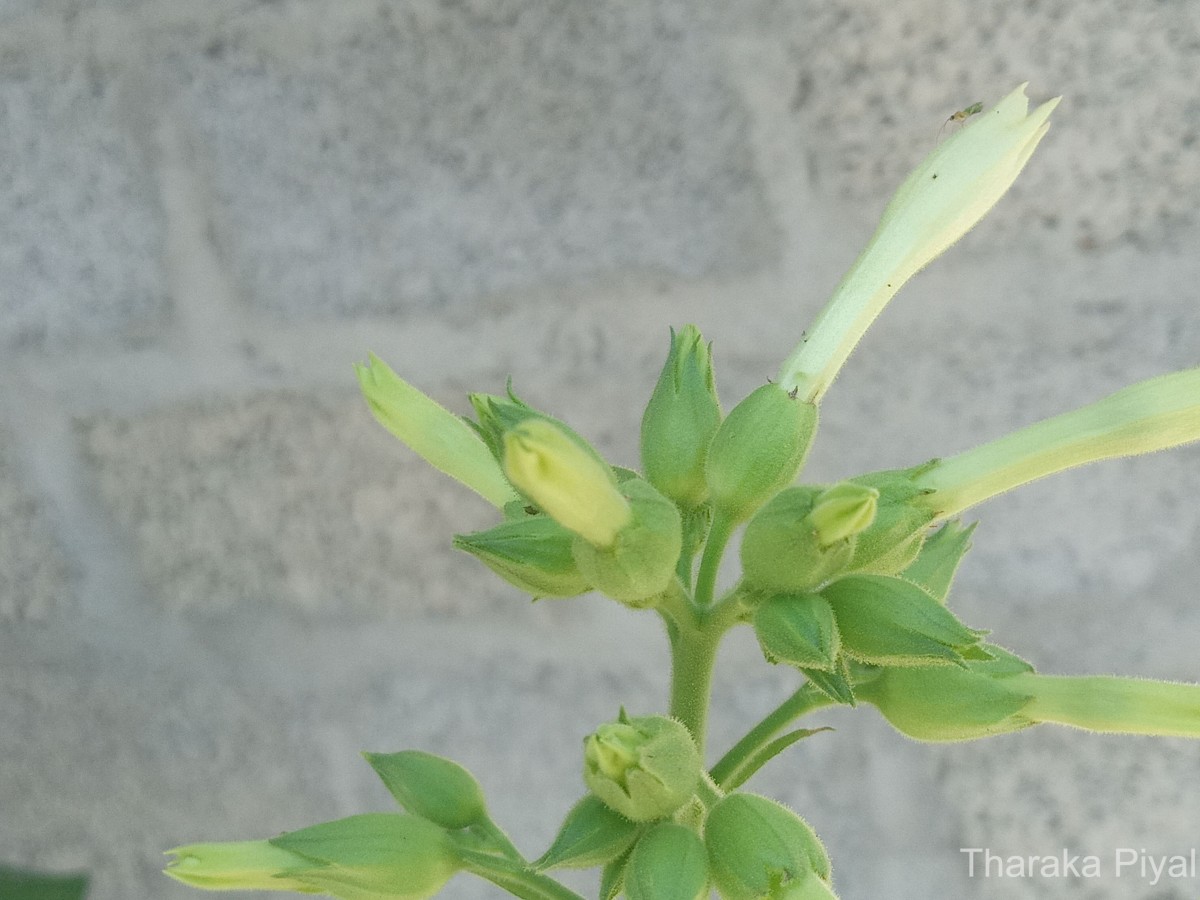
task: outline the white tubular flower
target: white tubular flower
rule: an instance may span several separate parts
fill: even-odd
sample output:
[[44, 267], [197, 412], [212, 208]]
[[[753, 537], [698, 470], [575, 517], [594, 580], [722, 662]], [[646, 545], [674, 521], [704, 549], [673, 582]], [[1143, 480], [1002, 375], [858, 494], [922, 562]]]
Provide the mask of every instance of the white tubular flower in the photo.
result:
[[867, 328], [904, 283], [973, 227], [1010, 187], [1049, 128], [1048, 118], [1061, 98], [1054, 98], [1029, 113], [1024, 83], [993, 107], [977, 117], [937, 147], [908, 177], [891, 200], [870, 243], [840, 283], [808, 336], [782, 365], [778, 382], [787, 391], [796, 389], [803, 400], [818, 402]]
[[967, 451], [926, 465], [914, 478], [914, 483], [926, 491], [912, 501], [933, 511], [938, 518], [946, 518], [998, 494], [1045, 476], [1093, 461], [1142, 454], [1200, 440], [1200, 367], [1153, 378], [1130, 386], [1087, 406], [1047, 419]]

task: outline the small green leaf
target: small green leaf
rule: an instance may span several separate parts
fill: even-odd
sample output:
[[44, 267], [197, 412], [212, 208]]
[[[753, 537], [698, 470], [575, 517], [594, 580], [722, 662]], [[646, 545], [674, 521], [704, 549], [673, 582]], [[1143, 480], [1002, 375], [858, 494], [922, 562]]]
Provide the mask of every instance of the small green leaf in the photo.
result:
[[708, 895], [707, 855], [704, 843], [696, 833], [687, 827], [671, 822], [664, 822], [653, 826], [640, 838], [634, 848], [624, 872], [624, 889], [628, 900], [697, 900]]
[[917, 584], [944, 605], [953, 579], [964, 556], [971, 547], [970, 539], [977, 522], [965, 527], [957, 519], [946, 523], [936, 532], [926, 540], [918, 556], [899, 576], [905, 580]]
[[979, 643], [980, 633], [967, 628], [954, 615], [918, 586], [894, 577], [871, 575], [856, 575], [840, 579], [821, 591], [833, 608], [846, 653], [861, 661], [879, 665], [901, 666], [906, 665], [926, 666], [939, 663], [962, 665], [962, 652]]
[[722, 786], [727, 792], [735, 790], [747, 781], [767, 762], [798, 741], [824, 731], [834, 731], [830, 726], [813, 729], [798, 729], [776, 738], [750, 756], [736, 769], [722, 780]]
[[640, 826], [609, 808], [595, 794], [588, 794], [577, 803], [568, 814], [550, 848], [532, 865], [539, 871], [557, 868], [585, 868], [605, 864], [621, 856], [629, 849], [640, 830]]
[[575, 535], [546, 515], [531, 516], [522, 514], [521, 518], [509, 520], [485, 531], [455, 536], [454, 546], [473, 555], [511, 584], [535, 597], [572, 597], [590, 591], [590, 586], [580, 573], [572, 555]]
[[853, 707], [857, 705], [853, 680], [847, 668], [846, 656], [843, 654], [839, 656], [837, 666], [831, 671], [825, 671], [818, 669], [800, 668], [801, 673], [816, 687], [836, 702]]
[[599, 900], [615, 900], [623, 889], [625, 872], [632, 848], [609, 863], [602, 870], [599, 889]]
[[7, 900], [83, 900], [87, 892], [88, 877], [82, 874], [62, 875], [42, 873], [0, 866], [0, 898]]
[[762, 604], [754, 616], [754, 628], [761, 647], [768, 660], [781, 662], [801, 668], [809, 668], [833, 671], [840, 648], [840, 639], [832, 608], [826, 599], [816, 593], [778, 594]]
[[458, 763], [423, 751], [409, 750], [390, 754], [363, 753], [365, 758], [400, 805], [409, 812], [449, 829], [454, 830], [482, 822], [488, 818], [482, 789], [472, 774]]

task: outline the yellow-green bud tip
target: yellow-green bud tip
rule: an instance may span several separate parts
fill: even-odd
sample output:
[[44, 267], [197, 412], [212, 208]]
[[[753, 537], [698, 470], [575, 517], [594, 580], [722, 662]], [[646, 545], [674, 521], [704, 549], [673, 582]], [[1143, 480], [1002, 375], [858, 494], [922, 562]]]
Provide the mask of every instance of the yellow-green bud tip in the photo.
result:
[[846, 482], [834, 486], [820, 494], [807, 518], [815, 533], [820, 546], [827, 547], [858, 534], [870, 526], [875, 518], [879, 495], [878, 489]]
[[507, 432], [503, 437], [504, 471], [510, 482], [561, 525], [597, 547], [612, 546], [618, 532], [632, 519], [630, 504], [620, 493], [611, 469], [595, 453], [548, 420], [528, 419]]

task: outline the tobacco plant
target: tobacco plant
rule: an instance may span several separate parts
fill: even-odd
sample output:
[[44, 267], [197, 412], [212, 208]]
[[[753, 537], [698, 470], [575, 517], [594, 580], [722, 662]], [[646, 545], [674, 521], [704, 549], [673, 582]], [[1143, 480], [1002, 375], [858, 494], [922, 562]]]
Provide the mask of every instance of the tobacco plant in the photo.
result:
[[[533, 598], [565, 598], [596, 592], [663, 623], [670, 650], [672, 687], [665, 711], [618, 715], [583, 740], [580, 766], [586, 791], [569, 810], [551, 846], [533, 859], [521, 853], [491, 818], [476, 778], [453, 761], [415, 750], [365, 756], [404, 811], [351, 816], [260, 841], [194, 844], [173, 849], [167, 875], [199, 888], [285, 890], [359, 900], [431, 898], [458, 872], [472, 873], [530, 900], [578, 898], [552, 874], [564, 867], [597, 867], [602, 900], [694, 900], [715, 891], [725, 900], [834, 898], [830, 859], [817, 835], [794, 810], [742, 787], [763, 764], [815, 729], [794, 727], [799, 718], [829, 705], [873, 705], [899, 732], [923, 742], [967, 741], [1051, 722], [1099, 732], [1200, 737], [1200, 686], [1127, 678], [1047, 675], [958, 619], [947, 602], [953, 576], [971, 541], [958, 515], [989, 497], [1079, 464], [1166, 448], [1200, 438], [1200, 368], [1164, 375], [956, 455], [824, 484], [795, 483], [816, 433], [825, 393], [862, 334], [903, 284], [974, 225], [1011, 185], [1044, 135], [1057, 98], [1029, 112], [1023, 84], [985, 113], [976, 111], [908, 176], [888, 205], [875, 235], [777, 376], [723, 412], [717, 393], [710, 346], [691, 324], [671, 333], [667, 358], [641, 420], [641, 472], [610, 465], [583, 436], [513, 393], [470, 395], [474, 418], [459, 418], [407, 383], [375, 356], [357, 372], [374, 417], [423, 458], [496, 506], [494, 527], [454, 538], [455, 545]], [[725, 634], [752, 627], [767, 661], [795, 668], [800, 686], [709, 768], [706, 723], [715, 654]], [[731, 590], [717, 592], [718, 572], [738, 531], [739, 576]]]

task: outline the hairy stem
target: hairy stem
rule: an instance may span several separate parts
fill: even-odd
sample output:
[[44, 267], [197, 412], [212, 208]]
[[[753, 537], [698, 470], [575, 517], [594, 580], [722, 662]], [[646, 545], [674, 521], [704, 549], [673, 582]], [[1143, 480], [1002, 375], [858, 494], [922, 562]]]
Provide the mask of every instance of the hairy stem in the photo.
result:
[[497, 885], [523, 900], [585, 900], [581, 896], [547, 875], [531, 871], [522, 864], [507, 858], [460, 847], [458, 853], [464, 869]]
[[810, 683], [806, 683], [757, 724], [721, 758], [711, 770], [711, 777], [719, 787], [724, 788], [728, 780], [737, 773], [741, 766], [792, 722], [803, 715], [832, 704], [834, 701]]

